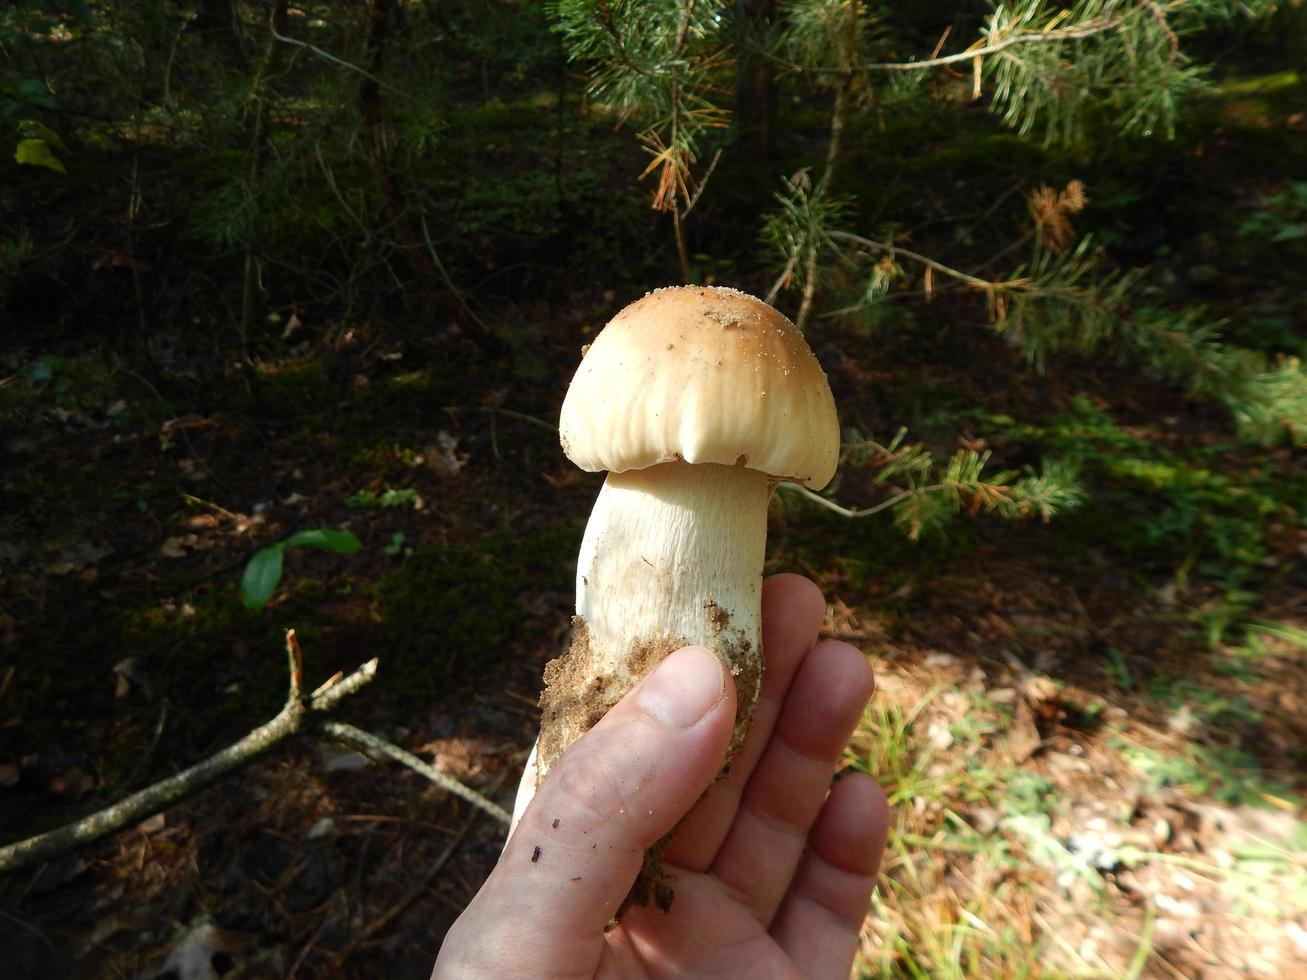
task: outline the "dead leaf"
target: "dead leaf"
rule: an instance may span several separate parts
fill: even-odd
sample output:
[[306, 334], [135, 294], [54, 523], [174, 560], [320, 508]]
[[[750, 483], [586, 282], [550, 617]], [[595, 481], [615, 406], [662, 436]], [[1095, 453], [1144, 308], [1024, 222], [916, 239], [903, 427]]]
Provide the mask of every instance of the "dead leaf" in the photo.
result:
[[195, 416], [190, 416], [163, 421], [161, 426], [159, 436], [161, 450], [166, 451], [173, 446], [176, 433], [183, 433], [187, 430], [202, 430], [212, 428], [218, 424], [216, 420]]
[[0, 764], [0, 786], [13, 786], [20, 780], [19, 767], [11, 763]]
[[139, 687], [146, 697], [153, 697], [153, 690], [149, 680], [136, 665], [135, 659], [130, 657], [119, 661], [112, 670], [116, 676], [115, 697], [122, 697], [126, 695], [132, 686]]
[[1077, 774], [1084, 774], [1092, 771], [1092, 766], [1087, 760], [1070, 754], [1057, 752], [1048, 754], [1047, 763], [1050, 773], [1058, 776], [1067, 777]]
[[95, 784], [93, 778], [79, 767], [73, 767], [62, 774], [54, 776], [50, 779], [47, 787], [50, 793], [57, 796], [73, 799], [79, 798], [92, 790]]
[[91, 566], [114, 552], [112, 547], [86, 540], [80, 540], [69, 543], [55, 540], [46, 542], [41, 546], [44, 551], [57, 554], [57, 559], [46, 566], [46, 572], [51, 575], [64, 576]]
[[215, 961], [220, 962], [241, 952], [241, 943], [235, 935], [219, 929], [208, 919], [199, 919], [194, 922], [189, 929], [174, 946], [159, 972], [159, 976], [171, 976], [181, 980], [217, 980], [221, 975], [214, 966]]
[[152, 268], [148, 263], [141, 261], [126, 253], [112, 249], [103, 249], [93, 265], [91, 270], [97, 272], [106, 268], [126, 268], [144, 272], [152, 272]]
[[943, 716], [935, 716], [928, 725], [925, 733], [927, 741], [938, 751], [942, 752], [948, 749], [954, 741], [949, 720]]
[[371, 765], [371, 761], [366, 755], [352, 750], [341, 749], [325, 744], [319, 744], [317, 748], [320, 757], [319, 770], [329, 773], [338, 772], [352, 772], [360, 770]]
[[957, 656], [947, 653], [938, 651], [934, 651], [926, 655], [922, 662], [923, 667], [929, 669], [940, 669], [952, 667], [958, 664], [959, 660]]
[[457, 438], [442, 429], [437, 435], [435, 443], [426, 447], [424, 454], [429, 466], [441, 476], [450, 477], [457, 477], [470, 458], [468, 454], [455, 452], [458, 442]]
[[306, 835], [308, 840], [315, 840], [333, 832], [335, 829], [335, 821], [330, 817], [322, 817], [314, 823]]
[[1059, 693], [1056, 685], [1050, 678], [1039, 676], [1032, 676], [1024, 681], [1022, 685], [1022, 693], [1030, 702], [1039, 703], [1055, 700]]
[[165, 557], [172, 558], [181, 558], [186, 556], [188, 549], [197, 547], [200, 539], [192, 533], [187, 535], [168, 537], [160, 547], [160, 554]]
[[1043, 742], [1035, 722], [1033, 713], [1027, 701], [1023, 699], [1017, 699], [1012, 723], [1005, 738], [1004, 743], [1014, 763], [1024, 763], [1038, 750]]

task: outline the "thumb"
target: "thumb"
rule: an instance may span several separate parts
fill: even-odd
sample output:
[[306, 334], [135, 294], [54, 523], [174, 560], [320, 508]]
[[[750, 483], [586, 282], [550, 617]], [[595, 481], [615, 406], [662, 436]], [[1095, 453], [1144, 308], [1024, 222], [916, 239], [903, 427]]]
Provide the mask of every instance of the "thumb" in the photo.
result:
[[[626, 895], [642, 864], [644, 850], [671, 830], [708, 787], [720, 768], [735, 719], [735, 688], [717, 655], [703, 648], [685, 647], [669, 656], [559, 759], [527, 808], [491, 876], [466, 913], [493, 931], [501, 923], [512, 929], [511, 945], [573, 957], [585, 955], [578, 944], [598, 958], [603, 929]], [[568, 964], [533, 962], [533, 970], [553, 973], [553, 967], [586, 968], [570, 959]]]

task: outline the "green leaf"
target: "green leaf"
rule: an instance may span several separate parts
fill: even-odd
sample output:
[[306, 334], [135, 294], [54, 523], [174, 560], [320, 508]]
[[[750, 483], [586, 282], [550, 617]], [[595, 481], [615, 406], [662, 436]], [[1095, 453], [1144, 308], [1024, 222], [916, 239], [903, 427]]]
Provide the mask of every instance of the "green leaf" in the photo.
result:
[[34, 78], [21, 78], [14, 88], [20, 99], [37, 105], [37, 100], [48, 97], [48, 90], [42, 82]]
[[282, 575], [284, 556], [284, 542], [261, 550], [254, 555], [247, 564], [241, 580], [242, 600], [247, 607], [256, 611], [260, 610], [267, 604], [280, 581]]
[[349, 554], [358, 551], [362, 546], [360, 539], [351, 532], [331, 529], [312, 529], [298, 532], [281, 543], [285, 547], [314, 547], [340, 554]]
[[66, 174], [66, 169], [62, 163], [54, 154], [45, 140], [39, 139], [21, 139], [18, 144], [15, 153], [15, 160], [20, 164], [24, 164], [44, 167]]
[[34, 119], [24, 119], [19, 121], [18, 126], [21, 136], [32, 139], [42, 140], [54, 148], [61, 150], [67, 149], [60, 136], [48, 126]]

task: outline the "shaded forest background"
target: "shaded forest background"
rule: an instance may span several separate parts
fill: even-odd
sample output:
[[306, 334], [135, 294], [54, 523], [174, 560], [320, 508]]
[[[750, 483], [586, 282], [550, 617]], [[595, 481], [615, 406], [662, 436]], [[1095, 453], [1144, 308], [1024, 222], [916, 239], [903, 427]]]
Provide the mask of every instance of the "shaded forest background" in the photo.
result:
[[[62, 824], [206, 757], [278, 712], [286, 693], [283, 629], [298, 630], [310, 687], [377, 655], [378, 679], [336, 712], [506, 804], [534, 734], [540, 671], [565, 643], [576, 549], [599, 479], [568, 464], [552, 428], [582, 345], [622, 306], [654, 287], [687, 281], [735, 286], [769, 298], [801, 324], [830, 377], [846, 430], [846, 459], [827, 504], [782, 488], [773, 507], [768, 568], [808, 573], [831, 598], [827, 628], [873, 656], [883, 688], [847, 758], [883, 779], [900, 816], [858, 969], [864, 976], [1189, 976], [1235, 968], [1282, 976], [1306, 958], [1307, 477], [1307, 298], [1307, 13], [1299, 3], [734, 3], [307, 2], [23, 0], [0, 9], [0, 832], [10, 842]], [[162, 815], [107, 841], [0, 878], [0, 943], [21, 976], [269, 976], [425, 976], [444, 932], [496, 858], [500, 829], [453, 795], [359, 753], [306, 737]], [[241, 577], [258, 551], [314, 528], [349, 532], [360, 549], [285, 548], [283, 572], [254, 603]]]

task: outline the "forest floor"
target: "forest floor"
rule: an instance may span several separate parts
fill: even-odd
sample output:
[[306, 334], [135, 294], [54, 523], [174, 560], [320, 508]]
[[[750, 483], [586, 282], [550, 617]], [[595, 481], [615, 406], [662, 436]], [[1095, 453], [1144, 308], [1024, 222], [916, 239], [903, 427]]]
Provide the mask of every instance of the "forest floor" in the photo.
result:
[[[809, 333], [848, 426], [886, 437], [902, 425], [946, 454], [959, 446], [992, 450], [996, 465], [1022, 467], [1053, 453], [1082, 460], [1087, 502], [1047, 524], [961, 518], [944, 535], [911, 542], [885, 515], [855, 522], [777, 495], [767, 569], [807, 573], [829, 597], [826, 632], [862, 646], [876, 667], [880, 688], [846, 757], [886, 785], [896, 820], [858, 966], [865, 977], [1075, 976], [1142, 977], [1307, 976], [1307, 460], [1292, 448], [1243, 444], [1223, 409], [1120, 362], [1076, 357], [1041, 376], [985, 324], [979, 297], [949, 294], [871, 332], [821, 320]], [[152, 330], [148, 354], [70, 330], [11, 343], [0, 362], [4, 465], [0, 481], [0, 836], [9, 841], [58, 826], [208, 756], [278, 713], [287, 691], [283, 630], [297, 630], [310, 687], [377, 656], [379, 675], [334, 715], [388, 739], [507, 806], [535, 733], [541, 670], [566, 644], [577, 545], [601, 477], [579, 472], [561, 455], [553, 423], [581, 346], [632, 294], [578, 284], [537, 302], [502, 302], [489, 318], [530, 335], [507, 368], [451, 325], [402, 333], [299, 308], [270, 316], [250, 388], [209, 320]], [[0, 880], [0, 941], [9, 977], [122, 977], [426, 977], [443, 935], [495, 862], [504, 831], [494, 821], [408, 770], [306, 734], [141, 825]], [[1109, 177], [1089, 187], [1107, 243], [1153, 266], [1152, 288], [1210, 304], [1214, 317], [1255, 308], [1261, 329], [1300, 339], [1306, 314], [1288, 246], [1223, 250], [1238, 223], [1286, 188], [1281, 147], [1304, 139], [1296, 74], [1275, 100], [1256, 89], [1230, 93], [1205, 139], [1123, 164], [1114, 198]], [[258, 549], [309, 528], [350, 529], [364, 544], [354, 555], [292, 549], [273, 602], [257, 613], [240, 603], [241, 570]], [[846, 467], [833, 494], [850, 506], [884, 495], [872, 471]]]
[[[1307, 535], [1289, 503], [1307, 490], [1307, 467], [1288, 451], [1231, 444], [1222, 419], [1130, 378], [1095, 372], [1072, 387], [1046, 380], [978, 392], [965, 353], [915, 382], [974, 405], [984, 414], [963, 434], [1018, 462], [1026, 439], [1077, 441], [1120, 479], [1050, 525], [1011, 525], [983, 518], [953, 526], [947, 538], [912, 543], [882, 519], [857, 522], [780, 501], [774, 515], [768, 568], [810, 574], [831, 599], [827, 632], [862, 645], [876, 664], [881, 689], [848, 756], [887, 785], [898, 815], [883, 886], [867, 928], [864, 968], [869, 975], [1291, 976], [1307, 955], [1307, 831], [1302, 802], [1307, 721]], [[378, 680], [338, 708], [336, 715], [390, 739], [507, 806], [534, 734], [540, 671], [565, 643], [575, 550], [598, 479], [570, 466], [549, 430], [585, 324], [601, 324], [614, 299], [579, 296], [548, 355], [557, 380], [530, 387], [494, 384], [473, 353], [457, 373], [423, 349], [323, 331], [264, 366], [265, 398], [308, 407], [295, 424], [266, 425], [236, 411], [174, 404], [162, 419], [147, 379], [91, 358], [58, 363], [58, 372], [96, 372], [99, 405], [60, 406], [49, 381], [31, 384], [33, 425], [9, 438], [6, 489], [23, 503], [8, 515], [0, 823], [9, 838], [55, 826], [211, 753], [277, 712], [287, 686], [281, 630], [298, 629], [310, 685], [379, 656]], [[18, 976], [137, 976], [204, 949], [245, 976], [425, 976], [442, 934], [494, 862], [503, 829], [408, 771], [306, 736], [148, 822], [3, 882], [5, 946]], [[909, 379], [862, 366], [900, 360], [884, 339], [844, 338], [825, 356], [845, 418], [869, 425], [889, 414], [869, 391], [904, 391]], [[241, 568], [257, 548], [309, 527], [350, 528], [365, 544], [355, 555], [292, 551], [274, 602], [253, 614], [237, 598]], [[848, 503], [871, 492], [869, 477], [848, 471], [838, 493]], [[1222, 564], [1209, 538], [1223, 533], [1251, 552]]]

